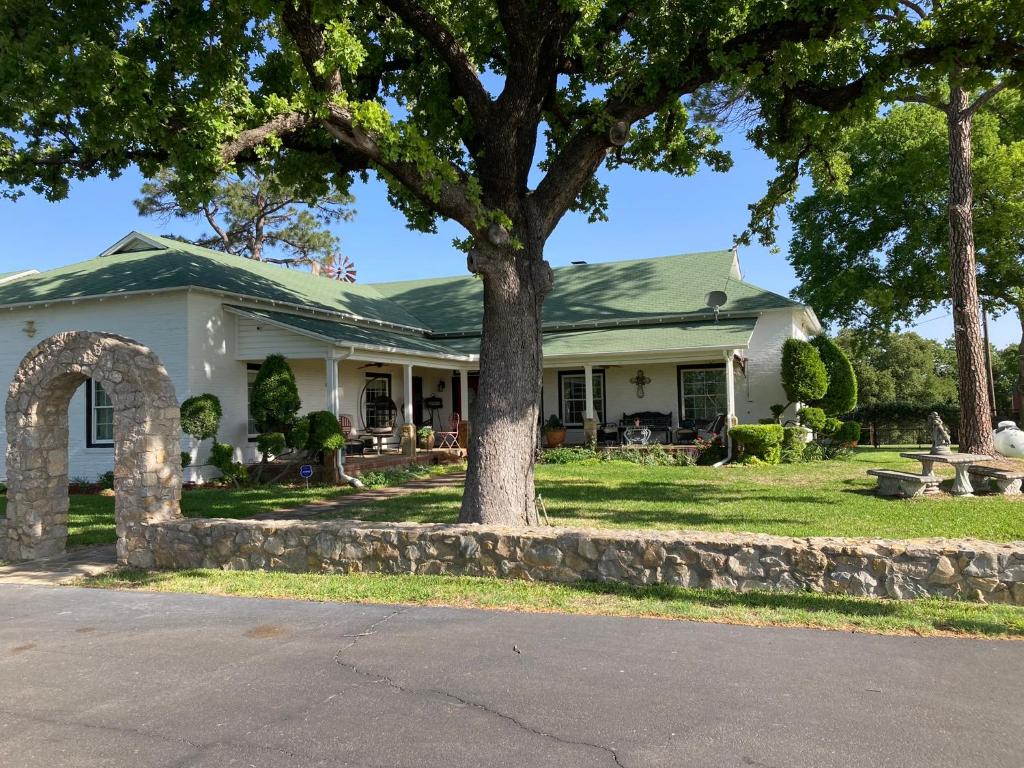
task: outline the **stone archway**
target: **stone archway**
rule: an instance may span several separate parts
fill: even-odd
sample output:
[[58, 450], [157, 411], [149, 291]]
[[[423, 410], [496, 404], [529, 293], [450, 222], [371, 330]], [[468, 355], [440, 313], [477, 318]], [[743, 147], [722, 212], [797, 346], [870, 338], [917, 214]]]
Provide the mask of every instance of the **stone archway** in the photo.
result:
[[118, 539], [118, 560], [125, 562], [125, 535], [132, 525], [180, 517], [181, 475], [181, 436], [179, 407], [172, 382], [158, 358], [148, 348], [132, 340], [105, 333], [77, 331], [56, 334], [40, 343], [24, 357], [12, 381], [6, 404], [8, 500], [7, 509], [7, 560], [16, 561], [62, 554], [66, 545], [68, 510], [68, 405], [75, 390], [90, 377], [101, 384], [113, 403], [115, 520]]

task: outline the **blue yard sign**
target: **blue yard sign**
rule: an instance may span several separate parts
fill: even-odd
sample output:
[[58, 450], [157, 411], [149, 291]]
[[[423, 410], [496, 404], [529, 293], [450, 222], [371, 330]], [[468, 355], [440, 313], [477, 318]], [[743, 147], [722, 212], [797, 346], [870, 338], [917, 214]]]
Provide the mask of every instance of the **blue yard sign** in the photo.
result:
[[299, 473], [301, 477], [308, 480], [313, 476], [313, 466], [308, 464], [304, 464], [300, 466]]

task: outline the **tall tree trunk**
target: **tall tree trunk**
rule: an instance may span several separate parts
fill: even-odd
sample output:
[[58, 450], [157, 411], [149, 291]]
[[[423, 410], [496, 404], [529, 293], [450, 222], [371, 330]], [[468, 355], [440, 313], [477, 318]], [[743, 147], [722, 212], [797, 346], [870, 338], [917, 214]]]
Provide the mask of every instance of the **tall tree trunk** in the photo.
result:
[[953, 308], [954, 342], [957, 357], [959, 396], [961, 410], [959, 440], [961, 452], [992, 454], [994, 450], [983, 344], [979, 325], [980, 307], [977, 289], [973, 217], [972, 150], [971, 144], [972, 116], [968, 110], [969, 94], [958, 84], [951, 88], [950, 101], [946, 111], [949, 140], [949, 239], [951, 294]]
[[469, 258], [469, 270], [482, 276], [484, 283], [484, 315], [480, 355], [480, 386], [470, 418], [469, 464], [459, 522], [520, 526], [536, 524], [534, 465], [542, 384], [542, 342], [541, 331], [543, 303], [552, 286], [552, 271], [543, 257], [543, 239], [533, 238], [517, 251], [508, 246], [479, 245]]
[[1020, 403], [1017, 414], [1018, 421], [1018, 425], [1024, 424], [1024, 304], [1019, 304], [1017, 308], [1018, 319], [1021, 326], [1021, 337], [1018, 349], [1018, 363], [1017, 384], [1016, 391], [1019, 404]]

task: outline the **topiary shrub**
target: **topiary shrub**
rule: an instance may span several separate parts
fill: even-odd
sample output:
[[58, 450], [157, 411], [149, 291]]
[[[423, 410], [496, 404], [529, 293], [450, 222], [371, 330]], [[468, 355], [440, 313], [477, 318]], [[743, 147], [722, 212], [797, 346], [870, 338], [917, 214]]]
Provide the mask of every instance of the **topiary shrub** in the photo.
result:
[[784, 343], [782, 353], [782, 381], [783, 387], [790, 402], [811, 403], [820, 399], [825, 395], [828, 387], [828, 376], [825, 366], [817, 349], [809, 343], [798, 339], [790, 338]]
[[783, 438], [781, 446], [781, 454], [780, 458], [783, 463], [798, 463], [804, 460], [804, 451], [809, 433], [806, 427], [799, 426], [783, 427]]
[[310, 428], [310, 422], [308, 416], [303, 416], [294, 422], [291, 428], [285, 435], [287, 447], [296, 450], [304, 450], [309, 440]]
[[200, 441], [216, 438], [222, 417], [222, 409], [220, 401], [215, 395], [205, 393], [188, 398], [182, 402], [180, 408], [181, 427], [183, 432]]
[[840, 427], [834, 435], [834, 439], [841, 444], [845, 446], [852, 446], [859, 442], [862, 429], [860, 422], [850, 420], [842, 422]]
[[346, 445], [338, 419], [330, 411], [314, 411], [307, 415], [309, 427], [305, 448], [311, 452], [318, 453], [325, 450], [338, 450]]
[[260, 431], [287, 433], [295, 421], [301, 405], [294, 374], [283, 355], [275, 354], [267, 357], [262, 364], [254, 380], [250, 402], [251, 413]]
[[209, 463], [221, 472], [225, 480], [237, 486], [248, 479], [248, 471], [245, 465], [234, 461], [234, 446], [224, 443], [215, 442], [210, 448]]
[[285, 436], [279, 432], [268, 432], [258, 435], [256, 442], [257, 450], [264, 456], [278, 456], [284, 453], [286, 446]]
[[801, 425], [806, 427], [815, 432], [819, 432], [825, 428], [827, 418], [824, 411], [820, 408], [816, 407], [805, 407], [799, 411], [798, 416], [799, 416]]
[[190, 466], [192, 462], [192, 457], [190, 452], [181, 452], [180, 456], [182, 470]]
[[811, 343], [818, 352], [826, 371], [828, 381], [826, 393], [819, 399], [813, 404], [820, 407], [829, 415], [836, 416], [848, 413], [857, 406], [858, 386], [856, 377], [852, 364], [843, 350], [824, 334], [812, 338]]
[[783, 426], [776, 424], [759, 424], [757, 425], [738, 425], [730, 428], [728, 433], [737, 449], [737, 453], [740, 460], [748, 460], [752, 458], [768, 464], [775, 464], [779, 463], [784, 432]]
[[843, 423], [840, 419], [826, 415], [824, 426], [820, 430], [824, 435], [833, 436], [841, 429]]

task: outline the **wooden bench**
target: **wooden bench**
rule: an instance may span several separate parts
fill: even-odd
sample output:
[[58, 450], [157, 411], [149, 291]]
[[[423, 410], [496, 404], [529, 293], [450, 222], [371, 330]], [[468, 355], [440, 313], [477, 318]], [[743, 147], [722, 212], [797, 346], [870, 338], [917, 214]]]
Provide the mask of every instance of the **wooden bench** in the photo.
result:
[[1018, 468], [1012, 469], [1004, 467], [981, 464], [973, 464], [968, 467], [968, 472], [974, 482], [982, 488], [993, 485], [1004, 495], [1020, 495], [1022, 483], [1024, 479], [1024, 471]]
[[886, 469], [868, 469], [867, 474], [877, 478], [877, 493], [882, 496], [909, 498], [927, 494], [937, 493], [942, 478]]

